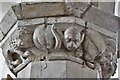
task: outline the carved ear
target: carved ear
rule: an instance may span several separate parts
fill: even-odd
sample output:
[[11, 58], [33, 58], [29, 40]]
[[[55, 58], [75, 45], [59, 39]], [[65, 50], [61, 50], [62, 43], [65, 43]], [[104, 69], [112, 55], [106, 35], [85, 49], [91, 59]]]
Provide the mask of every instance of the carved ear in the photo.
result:
[[83, 34], [79, 33], [81, 34], [81, 38], [80, 43], [82, 43], [83, 42], [85, 37], [85, 33], [81, 33]]
[[64, 36], [62, 34], [62, 32], [58, 31], [57, 28], [56, 29], [54, 23], [51, 28], [52, 34], [54, 35], [55, 39], [55, 44], [54, 49], [62, 48], [61, 47], [62, 41], [60, 37]]

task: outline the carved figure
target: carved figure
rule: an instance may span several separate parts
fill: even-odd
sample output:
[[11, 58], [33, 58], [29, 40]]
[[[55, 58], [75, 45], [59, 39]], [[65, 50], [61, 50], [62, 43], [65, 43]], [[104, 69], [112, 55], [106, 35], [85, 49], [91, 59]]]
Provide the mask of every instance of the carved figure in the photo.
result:
[[33, 41], [36, 47], [41, 50], [50, 49], [52, 49], [54, 45], [54, 37], [51, 31], [50, 27], [45, 27], [45, 25], [42, 25], [37, 28], [36, 29], [34, 32], [33, 37]]
[[95, 61], [96, 61], [100, 64], [101, 68], [102, 78], [109, 78], [113, 75], [114, 75], [116, 68], [116, 63], [114, 62], [113, 53], [107, 50], [104, 52], [103, 53], [103, 54], [96, 56]]
[[101, 54], [106, 50], [106, 46], [104, 41], [100, 34], [99, 33], [89, 29], [88, 28], [85, 32], [85, 38], [82, 45], [84, 54], [83, 53], [83, 57], [82, 55], [83, 59], [89, 62], [94, 62], [94, 60], [96, 56]]
[[102, 77], [105, 78], [109, 78], [115, 74], [116, 68], [117, 67], [116, 63], [112, 62], [107, 62], [103, 64], [101, 64], [102, 72]]
[[[82, 50], [81, 43], [83, 42], [85, 34], [83, 34], [81, 30], [81, 33], [78, 28], [74, 27], [69, 27], [65, 29], [66, 28], [62, 28], [60, 31], [53, 23], [51, 30], [55, 38], [55, 45], [54, 49], [58, 49], [62, 48], [65, 49], [70, 52], [68, 55], [69, 56], [70, 55], [76, 57], [81, 57], [83, 53]], [[73, 52], [75, 53], [72, 53]]]
[[12, 72], [14, 72], [13, 69], [14, 69], [20, 64], [24, 61], [23, 60], [21, 56], [22, 55], [20, 55], [14, 51], [12, 50], [8, 50], [7, 53], [6, 59], [7, 58], [6, 60], [8, 65], [8, 66]]
[[[76, 62], [80, 59], [84, 61], [81, 63], [86, 63], [86, 64], [89, 68], [96, 69], [97, 69], [100, 74], [100, 78], [107, 78], [114, 74], [116, 69], [116, 64], [112, 61], [115, 60], [113, 56], [115, 53], [114, 54], [114, 49], [112, 49], [111, 45], [107, 45], [111, 43], [112, 42], [108, 42], [106, 45], [102, 37], [99, 33], [95, 31], [90, 29], [80, 30], [76, 27], [71, 27], [59, 28], [53, 24], [52, 26], [50, 25], [46, 27], [45, 25], [41, 25], [34, 29], [33, 32], [28, 29], [24, 28], [25, 27], [21, 28], [19, 34], [15, 37], [17, 38], [12, 38], [10, 42], [10, 47], [14, 50], [8, 50], [7, 54], [7, 60], [6, 58], [9, 67], [14, 74], [15, 72], [15, 74], [24, 68], [29, 62], [34, 61], [44, 61], [49, 60], [56, 59], [57, 56], [61, 56], [61, 51], [60, 54], [56, 54], [53, 52], [55, 51], [58, 53], [59, 53], [59, 51], [63, 49], [63, 52], [62, 57], [63, 55], [65, 59], [72, 60]], [[50, 50], [53, 54], [49, 54]], [[26, 44], [27, 42], [27, 41], [31, 44]], [[113, 40], [109, 40], [107, 41], [111, 41]], [[27, 38], [28, 36], [29, 38], [29, 39]], [[109, 75], [104, 75], [107, 74]], [[33, 43], [32, 41], [33, 39]], [[55, 56], [53, 55], [55, 54]], [[79, 61], [78, 63], [80, 63]], [[62, 58], [63, 60], [63, 57]], [[112, 66], [113, 65], [115, 66]]]
[[67, 50], [71, 51], [75, 51], [80, 45], [83, 41], [84, 39], [84, 34], [82, 35], [77, 28], [73, 27], [69, 27], [71, 28], [66, 29], [64, 33], [64, 46], [65, 46]]

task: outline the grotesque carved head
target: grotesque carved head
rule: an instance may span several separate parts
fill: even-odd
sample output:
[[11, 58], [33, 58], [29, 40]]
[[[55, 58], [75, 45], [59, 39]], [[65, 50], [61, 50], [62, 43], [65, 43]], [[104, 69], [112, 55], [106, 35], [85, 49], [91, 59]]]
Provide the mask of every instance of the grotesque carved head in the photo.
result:
[[8, 65], [11, 70], [15, 68], [20, 64], [22, 63], [22, 59], [21, 59], [20, 55], [12, 50], [8, 50], [7, 53], [6, 58], [8, 62]]
[[78, 29], [74, 27], [69, 27], [71, 28], [66, 29], [64, 33], [64, 45], [67, 49], [69, 51], [74, 51], [80, 46], [81, 36], [81, 35]]

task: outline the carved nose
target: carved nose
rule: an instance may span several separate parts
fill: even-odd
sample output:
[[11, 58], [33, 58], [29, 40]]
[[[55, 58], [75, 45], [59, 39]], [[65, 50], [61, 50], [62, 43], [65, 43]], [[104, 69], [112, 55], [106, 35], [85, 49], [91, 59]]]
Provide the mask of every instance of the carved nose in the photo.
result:
[[75, 49], [75, 47], [72, 48]]
[[71, 50], [75, 50], [76, 48], [73, 46], [72, 46], [67, 47]]
[[73, 48], [74, 44], [73, 46], [73, 42], [71, 42], [71, 45], [67, 48], [71, 48], [69, 49]]

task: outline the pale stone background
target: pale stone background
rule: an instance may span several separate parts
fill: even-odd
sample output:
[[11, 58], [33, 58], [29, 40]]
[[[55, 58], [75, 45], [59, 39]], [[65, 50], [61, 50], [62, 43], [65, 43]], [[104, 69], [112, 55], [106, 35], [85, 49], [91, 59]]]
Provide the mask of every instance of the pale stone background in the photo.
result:
[[[6, 77], [6, 73], [11, 74], [12, 77], [15, 77], [9, 70], [7, 67], [5, 63], [5, 60], [2, 54], [2, 50], [0, 49], [0, 79]], [[0, 22], [1, 20], [2, 19], [12, 4], [15, 4], [13, 2], [10, 2], [10, 0], [2, 0], [2, 1], [0, 0], [0, 2], [3, 2], [4, 1], [4, 3], [0, 3]], [[120, 0], [116, 0], [116, 4], [115, 4], [116, 6], [115, 6], [115, 14], [116, 16], [120, 16], [120, 2], [119, 2]], [[114, 78], [118, 78], [118, 69], [116, 75], [114, 76]], [[14, 0], [14, 2], [16, 2], [19, 3], [21, 0]], [[118, 61], [120, 63], [120, 58]], [[119, 75], [119, 79], [120, 79], [120, 75]], [[120, 66], [120, 64], [119, 65]], [[119, 2], [119, 3], [118, 2]], [[119, 6], [118, 5], [119, 5]], [[120, 68], [119, 68], [120, 69]], [[120, 70], [119, 70], [120, 71]]]

